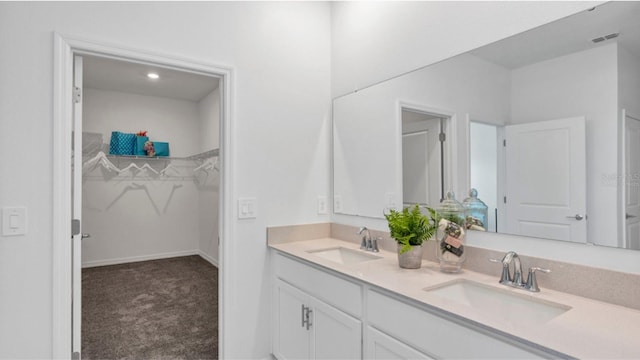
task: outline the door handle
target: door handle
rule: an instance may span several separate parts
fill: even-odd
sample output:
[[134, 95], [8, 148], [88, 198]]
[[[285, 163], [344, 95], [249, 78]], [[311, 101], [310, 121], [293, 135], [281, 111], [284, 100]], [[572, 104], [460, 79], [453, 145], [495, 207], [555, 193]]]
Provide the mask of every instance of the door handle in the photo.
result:
[[575, 216], [567, 216], [567, 218], [572, 219], [578, 220], [579, 221], [584, 219], [586, 217], [580, 214], [576, 214]]
[[91, 234], [87, 233], [82, 233], [81, 238], [83, 239], [92, 237], [91, 236]]
[[625, 219], [628, 219], [638, 217], [634, 215], [632, 215], [627, 213], [625, 216]]

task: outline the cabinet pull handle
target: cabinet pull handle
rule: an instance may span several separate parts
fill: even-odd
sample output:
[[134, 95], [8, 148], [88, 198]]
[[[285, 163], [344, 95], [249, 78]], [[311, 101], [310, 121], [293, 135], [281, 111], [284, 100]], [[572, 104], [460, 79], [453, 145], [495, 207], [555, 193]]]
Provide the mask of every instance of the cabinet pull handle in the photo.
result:
[[310, 315], [312, 311], [310, 307], [307, 307], [303, 304], [301, 307], [302, 312], [301, 317], [302, 315], [302, 327], [306, 327], [306, 330], [309, 330], [311, 325], [310, 320]]
[[306, 330], [309, 330], [312, 324], [311, 323], [311, 316], [312, 310], [309, 308], [307, 308], [306, 318], [307, 316], [306, 323]]
[[304, 327], [307, 321], [306, 312], [306, 308], [304, 304], [302, 304], [301, 307], [302, 312], [301, 316], [302, 322], [301, 326]]

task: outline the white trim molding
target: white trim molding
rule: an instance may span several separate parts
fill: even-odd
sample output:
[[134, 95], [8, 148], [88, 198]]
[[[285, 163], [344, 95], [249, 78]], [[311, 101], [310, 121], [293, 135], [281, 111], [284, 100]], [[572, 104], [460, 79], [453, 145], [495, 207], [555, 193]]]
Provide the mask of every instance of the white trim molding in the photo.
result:
[[72, 168], [71, 164], [72, 152], [72, 101], [73, 55], [89, 55], [113, 58], [133, 62], [149, 63], [182, 71], [201, 74], [220, 78], [220, 89], [222, 94], [220, 132], [221, 189], [219, 207], [220, 214], [219, 305], [219, 358], [225, 358], [225, 309], [231, 292], [227, 290], [231, 284], [229, 271], [225, 270], [225, 265], [232, 254], [232, 247], [228, 244], [234, 233], [233, 213], [234, 145], [233, 92], [234, 71], [231, 67], [211, 64], [205, 62], [152, 51], [143, 51], [123, 46], [90, 41], [54, 33], [53, 106], [53, 182], [52, 297], [52, 357], [56, 359], [69, 359], [72, 353], [72, 272], [71, 231], [72, 209], [71, 199], [72, 189]]

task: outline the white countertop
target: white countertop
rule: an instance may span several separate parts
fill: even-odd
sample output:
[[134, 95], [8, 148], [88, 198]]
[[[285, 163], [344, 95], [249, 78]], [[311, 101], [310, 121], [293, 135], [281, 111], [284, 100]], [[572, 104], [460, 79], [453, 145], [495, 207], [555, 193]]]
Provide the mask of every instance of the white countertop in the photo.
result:
[[[439, 272], [439, 264], [423, 260], [422, 268], [413, 270], [398, 268], [397, 254], [382, 250], [377, 254], [381, 259], [346, 265], [327, 260], [307, 251], [339, 247], [361, 250], [357, 244], [330, 238], [318, 239], [268, 245], [274, 249], [286, 253], [367, 283], [393, 292], [406, 297], [547, 348], [581, 359], [640, 359], [640, 311], [543, 288], [538, 294], [498, 284], [501, 269], [497, 268], [495, 277], [466, 270], [458, 274], [447, 274]], [[448, 282], [456, 279], [466, 279], [524, 296], [528, 296], [543, 300], [568, 306], [572, 308], [543, 324], [532, 325], [517, 319], [501, 320], [483, 314], [471, 307], [448, 301], [423, 289]]]

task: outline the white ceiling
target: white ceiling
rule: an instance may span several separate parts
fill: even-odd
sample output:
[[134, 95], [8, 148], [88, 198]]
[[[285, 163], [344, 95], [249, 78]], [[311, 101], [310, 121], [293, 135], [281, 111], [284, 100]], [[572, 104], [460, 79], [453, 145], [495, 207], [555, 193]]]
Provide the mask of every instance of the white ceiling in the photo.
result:
[[[84, 55], [83, 60], [83, 86], [88, 88], [124, 92], [143, 95], [172, 98], [197, 102], [219, 86], [219, 79], [215, 77], [187, 72], [158, 66], [129, 62], [107, 58]], [[151, 80], [146, 76], [150, 71], [159, 74], [160, 78], [156, 80]]]
[[[599, 46], [616, 41], [640, 58], [640, 2], [634, 1], [616, 1], [601, 5], [590, 11], [585, 11], [523, 33], [511, 37], [472, 51], [471, 53], [484, 59], [505, 67], [512, 69]], [[595, 38], [618, 32], [620, 36], [615, 39], [594, 44], [591, 40]]]

